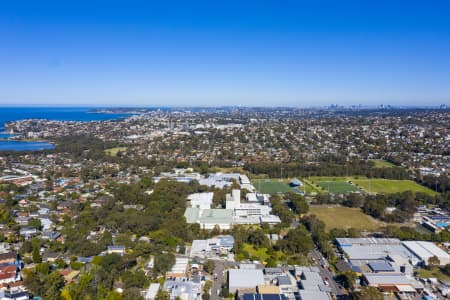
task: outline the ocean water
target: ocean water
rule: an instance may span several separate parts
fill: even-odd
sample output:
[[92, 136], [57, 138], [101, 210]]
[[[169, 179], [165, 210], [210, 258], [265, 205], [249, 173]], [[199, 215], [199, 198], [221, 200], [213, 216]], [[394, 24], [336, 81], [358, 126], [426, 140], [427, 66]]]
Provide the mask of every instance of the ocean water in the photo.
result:
[[35, 142], [21, 141], [5, 140], [10, 137], [12, 137], [5, 132], [5, 123], [12, 121], [27, 119], [41, 119], [65, 121], [95, 121], [108, 120], [128, 117], [130, 114], [120, 114], [98, 113], [92, 111], [98, 108], [86, 107], [0, 107], [0, 151], [26, 151], [50, 149], [54, 148], [53, 144], [45, 142]]
[[0, 132], [4, 127], [4, 123], [12, 121], [27, 119], [41, 119], [65, 121], [94, 121], [107, 120], [127, 117], [130, 114], [118, 114], [96, 113], [92, 113], [92, 111], [98, 108], [86, 107], [0, 107]]
[[4, 140], [0, 140], [0, 151], [31, 151], [46, 150], [55, 148], [56, 147], [52, 144], [47, 142], [42, 141], [33, 142], [35, 141], [22, 141]]

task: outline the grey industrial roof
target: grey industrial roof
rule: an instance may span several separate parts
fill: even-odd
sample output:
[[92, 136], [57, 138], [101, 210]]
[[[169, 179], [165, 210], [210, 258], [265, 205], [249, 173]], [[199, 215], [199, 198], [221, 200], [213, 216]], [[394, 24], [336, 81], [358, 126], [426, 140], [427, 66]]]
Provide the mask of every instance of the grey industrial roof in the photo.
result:
[[300, 299], [303, 300], [330, 300], [330, 298], [327, 293], [319, 291], [309, 291], [301, 290], [299, 291]]
[[282, 269], [278, 267], [273, 267], [275, 268], [266, 268], [264, 269], [264, 273], [267, 275], [276, 274], [280, 274], [282, 273]]
[[235, 241], [234, 237], [230, 235], [221, 235], [223, 236], [219, 236], [220, 242], [222, 247], [223, 246], [233, 246]]
[[422, 260], [426, 260], [431, 257], [434, 256], [438, 257], [440, 260], [442, 259], [450, 261], [450, 255], [446, 252], [438, 247], [433, 243], [432, 242], [420, 241], [406, 241], [402, 243], [406, 247], [417, 256]]
[[229, 269], [229, 287], [238, 288], [252, 288], [265, 283], [262, 270], [258, 269]]
[[302, 276], [305, 280], [319, 282], [317, 283], [322, 283], [323, 281], [322, 277], [321, 276], [318, 272], [304, 271], [303, 270]]
[[217, 224], [221, 224], [232, 223], [233, 217], [232, 219], [232, 214], [233, 214], [232, 210], [226, 209], [205, 209], [207, 210], [202, 210], [200, 214], [200, 222], [202, 223]]
[[302, 280], [301, 283], [301, 285], [304, 290], [313, 291], [318, 291], [320, 290], [319, 285], [323, 283], [324, 282], [320, 283], [316, 281]]
[[356, 244], [351, 246], [345, 247], [343, 249], [344, 251], [351, 260], [370, 260], [383, 259], [392, 254], [401, 256], [405, 258], [414, 256], [401, 244], [366, 244], [364, 245]]
[[384, 245], [401, 244], [401, 242], [399, 239], [391, 238], [336, 238], [336, 240], [339, 245], [339, 246], [344, 247], [358, 244], [361, 245], [372, 245], [377, 244]]
[[289, 276], [285, 275], [281, 276], [279, 276], [277, 277], [278, 285], [290, 285], [292, 284], [290, 279]]
[[389, 274], [369, 273], [363, 273], [364, 277], [366, 278], [369, 285], [386, 285], [390, 284], [397, 285], [412, 284], [412, 279], [409, 278], [402, 274], [394, 273], [396, 274]]
[[187, 208], [186, 208], [184, 216], [185, 216], [187, 224], [188, 223], [195, 223], [198, 221], [200, 210], [201, 209], [193, 207], [189, 207]]
[[191, 253], [193, 253], [197, 254], [205, 250], [206, 250], [207, 246], [207, 240], [193, 240], [191, 248]]
[[372, 271], [377, 272], [393, 272], [394, 270], [392, 267], [392, 266], [385, 262], [372, 262], [368, 264]]
[[186, 210], [184, 215], [186, 219], [187, 223], [196, 223], [198, 222], [206, 224], [231, 224], [233, 219], [232, 214], [233, 214], [232, 210], [224, 209], [206, 209], [202, 210], [194, 207], [190, 207], [185, 209]]

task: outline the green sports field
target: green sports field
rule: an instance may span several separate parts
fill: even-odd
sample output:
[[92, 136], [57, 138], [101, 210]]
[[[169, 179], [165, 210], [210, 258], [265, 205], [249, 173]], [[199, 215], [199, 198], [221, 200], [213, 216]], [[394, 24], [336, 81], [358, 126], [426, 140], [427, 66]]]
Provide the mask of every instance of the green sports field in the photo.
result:
[[336, 189], [330, 188], [330, 193], [340, 193], [336, 190], [345, 190], [346, 185], [342, 185], [338, 182], [343, 182], [348, 185], [349, 185], [358, 190], [358, 187], [369, 193], [385, 193], [383, 194], [399, 193], [407, 191], [410, 191], [414, 193], [421, 192], [434, 196], [436, 192], [411, 180], [402, 180], [380, 179], [379, 178], [373, 179], [369, 179], [366, 177], [311, 177], [311, 181], [321, 187], [324, 191], [328, 191], [328, 182], [335, 182]]
[[410, 180], [399, 180], [377, 179], [350, 179], [353, 183], [361, 187], [365, 190], [370, 193], [384, 193], [388, 194], [391, 193], [398, 193], [408, 191], [425, 193], [431, 195], [436, 195], [436, 192], [426, 187], [422, 186], [415, 182]]
[[345, 181], [337, 180], [335, 181], [317, 181], [316, 184], [322, 188], [324, 190], [330, 193], [346, 193], [356, 191], [358, 191], [357, 187], [354, 186]]
[[253, 180], [253, 184], [258, 192], [260, 193], [269, 194], [275, 194], [293, 192], [293, 189], [289, 186], [288, 182], [290, 181], [275, 179], [255, 179], [257, 180]]

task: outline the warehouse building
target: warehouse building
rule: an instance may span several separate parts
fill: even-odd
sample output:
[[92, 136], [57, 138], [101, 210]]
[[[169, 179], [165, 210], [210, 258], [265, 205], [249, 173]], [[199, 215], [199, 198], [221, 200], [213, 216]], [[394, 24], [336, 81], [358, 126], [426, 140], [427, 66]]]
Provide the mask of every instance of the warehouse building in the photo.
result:
[[406, 241], [402, 244], [420, 260], [422, 265], [428, 265], [429, 259], [433, 257], [437, 257], [439, 261], [439, 265], [444, 266], [442, 265], [450, 264], [450, 255], [446, 252], [438, 247], [432, 242], [418, 241]]
[[406, 276], [403, 274], [395, 274], [397, 273], [387, 274], [364, 273], [362, 277], [363, 282], [367, 285], [378, 288], [384, 292], [388, 292], [392, 293], [401, 294], [405, 296], [411, 296], [423, 290], [424, 286], [418, 281], [413, 278]]
[[230, 269], [228, 272], [228, 282], [229, 292], [235, 294], [238, 289], [256, 289], [256, 287], [265, 284], [263, 273], [262, 269]]
[[336, 241], [340, 249], [345, 253], [349, 260], [354, 265], [358, 265], [370, 263], [372, 261], [377, 261], [384, 260], [390, 256], [395, 256], [404, 258], [406, 260], [411, 261], [414, 265], [418, 263], [418, 258], [406, 248], [399, 239], [383, 238], [337, 238]]

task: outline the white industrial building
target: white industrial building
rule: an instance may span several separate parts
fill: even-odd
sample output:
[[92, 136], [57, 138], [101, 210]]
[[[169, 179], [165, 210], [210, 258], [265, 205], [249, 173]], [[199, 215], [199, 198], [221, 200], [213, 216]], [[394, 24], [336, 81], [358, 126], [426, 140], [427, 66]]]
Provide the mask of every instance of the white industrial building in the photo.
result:
[[205, 192], [203, 193], [196, 193], [192, 194], [187, 197], [191, 204], [191, 207], [194, 207], [202, 209], [210, 209], [213, 202], [214, 193], [212, 192]]
[[270, 204], [269, 196], [268, 194], [252, 193], [248, 193], [247, 192], [246, 197], [247, 202], [252, 203], [260, 203], [266, 205]]
[[271, 208], [269, 205], [265, 205], [257, 203], [241, 203], [241, 192], [237, 189], [233, 189], [231, 194], [227, 194], [226, 199], [226, 209], [233, 210], [233, 224], [259, 224], [264, 221], [270, 221], [267, 223], [273, 224], [280, 223], [281, 221], [278, 216], [271, 215]]
[[222, 230], [226, 230], [231, 228], [233, 221], [233, 211], [229, 209], [201, 209], [194, 207], [187, 207], [184, 215], [188, 224], [198, 223], [202, 229], [206, 229], [209, 230], [213, 229], [217, 226]]
[[240, 185], [241, 188], [249, 191], [250, 192], [254, 192], [255, 190], [254, 186], [251, 183], [248, 177], [245, 175], [237, 173], [215, 173], [213, 174], [209, 174], [207, 178], [206, 176], [198, 180], [201, 185], [205, 185], [209, 187], [214, 187], [223, 189], [224, 188], [231, 187], [234, 181], [235, 182]]
[[271, 206], [258, 203], [241, 203], [241, 190], [237, 189], [233, 189], [231, 193], [226, 195], [226, 209], [209, 209], [213, 200], [213, 193], [203, 193], [191, 194], [188, 198], [191, 202], [192, 207], [188, 207], [185, 212], [185, 216], [187, 223], [198, 223], [204, 229], [212, 229], [217, 226], [223, 230], [230, 229], [233, 224], [257, 224], [266, 223], [272, 225], [280, 223], [282, 222], [278, 216], [271, 214]]
[[441, 266], [448, 264], [450, 264], [450, 255], [446, 252], [431, 242], [421, 241], [406, 241], [402, 243], [408, 250], [421, 260], [424, 265], [428, 265], [428, 262], [431, 257], [437, 257]]
[[190, 258], [197, 257], [209, 257], [217, 255], [226, 254], [232, 250], [234, 246], [234, 237], [230, 235], [224, 235], [220, 236], [205, 240], [193, 240], [190, 253]]
[[229, 292], [235, 294], [238, 289], [251, 289], [255, 288], [260, 285], [264, 285], [265, 282], [262, 269], [230, 269], [228, 274], [228, 278]]
[[358, 261], [365, 263], [372, 261], [384, 260], [391, 256], [400, 257], [407, 261], [409, 261], [414, 265], [419, 264], [419, 259], [405, 247], [399, 239], [387, 238], [337, 238], [336, 241], [339, 247], [346, 255], [351, 263], [355, 265], [359, 264]]

